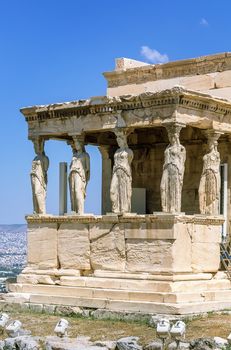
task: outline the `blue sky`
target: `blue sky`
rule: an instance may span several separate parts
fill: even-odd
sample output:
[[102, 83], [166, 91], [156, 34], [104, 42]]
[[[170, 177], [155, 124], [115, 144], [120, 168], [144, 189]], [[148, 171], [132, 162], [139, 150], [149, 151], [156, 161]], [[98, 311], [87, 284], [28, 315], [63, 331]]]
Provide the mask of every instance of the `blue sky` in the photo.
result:
[[[75, 0], [0, 0], [0, 87], [1, 115], [0, 160], [1, 164], [0, 179], [0, 223], [24, 223], [24, 214], [32, 212], [31, 192], [29, 174], [34, 153], [31, 142], [27, 140], [27, 126], [18, 109], [24, 106], [74, 100], [91, 96], [106, 94], [106, 82], [101, 73], [113, 69], [115, 57], [127, 57], [150, 62], [162, 62], [194, 57], [220, 52], [230, 51], [231, 25], [230, 19], [231, 7], [231, 0], [195, 0], [191, 1], [173, 0], [158, 1], [144, 0], [91, 1]], [[52, 141], [46, 143], [46, 152], [50, 160], [47, 206], [47, 211], [54, 214], [58, 213], [58, 162], [63, 161], [71, 162], [71, 150], [66, 144]], [[100, 209], [101, 160], [99, 152], [94, 148], [88, 147], [91, 158], [91, 180], [89, 184], [86, 203], [86, 212], [99, 213]]]

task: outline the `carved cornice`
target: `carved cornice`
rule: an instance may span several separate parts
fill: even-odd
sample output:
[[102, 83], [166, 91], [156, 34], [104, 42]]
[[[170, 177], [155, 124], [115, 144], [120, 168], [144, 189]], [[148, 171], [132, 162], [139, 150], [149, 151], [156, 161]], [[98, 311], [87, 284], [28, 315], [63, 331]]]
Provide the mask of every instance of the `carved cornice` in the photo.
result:
[[26, 218], [25, 216], [26, 220], [29, 224], [34, 224], [51, 223], [55, 223], [59, 224], [64, 223], [89, 223], [96, 222], [100, 221], [101, 216], [87, 215], [67, 215], [63, 216], [43, 215], [27, 215]]
[[124, 70], [120, 70], [109, 72], [105, 72], [104, 75], [108, 82], [108, 87], [111, 88], [124, 85], [133, 84], [139, 84], [151, 81], [154, 81], [162, 79], [167, 79], [179, 77], [198, 75], [225, 71], [231, 69], [231, 53], [222, 53], [220, 54], [200, 57], [198, 58], [183, 60], [161, 64], [151, 65], [147, 65], [139, 67], [132, 68]]
[[160, 109], [164, 107], [182, 107], [187, 109], [205, 111], [222, 115], [231, 115], [231, 103], [226, 100], [212, 97], [209, 95], [194, 91], [187, 90], [181, 87], [174, 87], [174, 88], [155, 93], [148, 92], [137, 95], [128, 95], [117, 97], [104, 97], [98, 99], [96, 104], [95, 98], [82, 101], [76, 101], [68, 103], [47, 105], [48, 106], [37, 106], [21, 109], [22, 114], [24, 115], [28, 123], [35, 121], [39, 122], [49, 119], [58, 119], [63, 120], [74, 117], [78, 118], [90, 115], [116, 114], [125, 111], [148, 108]]
[[67, 215], [63, 216], [43, 215], [30, 215], [26, 216], [27, 224], [47, 224], [52, 223], [56, 224], [69, 223], [76, 223], [89, 224], [110, 222], [117, 223], [137, 223], [164, 222], [168, 222], [173, 224], [179, 222], [196, 224], [205, 225], [211, 225], [218, 226], [224, 224], [224, 218], [221, 216], [192, 215], [175, 214], [171, 214], [159, 213], [161, 214], [156, 214], [136, 215], [132, 214], [116, 215], [92, 215]]

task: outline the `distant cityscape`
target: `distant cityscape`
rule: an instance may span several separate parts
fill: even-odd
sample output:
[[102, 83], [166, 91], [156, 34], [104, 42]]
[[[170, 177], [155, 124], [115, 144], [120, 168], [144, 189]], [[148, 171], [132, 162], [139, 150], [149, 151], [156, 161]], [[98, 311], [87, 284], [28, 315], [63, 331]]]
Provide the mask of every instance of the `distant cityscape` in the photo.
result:
[[26, 264], [26, 258], [27, 244], [26, 235], [27, 225], [0, 225], [0, 293], [5, 292], [6, 290], [6, 280], [9, 278], [15, 278], [20, 272]]

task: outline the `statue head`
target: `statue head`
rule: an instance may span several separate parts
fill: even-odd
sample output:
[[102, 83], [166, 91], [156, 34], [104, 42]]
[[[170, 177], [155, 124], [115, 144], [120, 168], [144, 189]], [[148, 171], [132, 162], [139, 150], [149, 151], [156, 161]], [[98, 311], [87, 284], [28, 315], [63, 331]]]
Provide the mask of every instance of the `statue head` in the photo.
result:
[[173, 145], [178, 145], [180, 144], [179, 137], [179, 133], [175, 132], [171, 133], [168, 134], [170, 144]]
[[84, 136], [80, 135], [76, 136], [77, 135], [73, 136], [73, 151], [82, 152], [84, 151]]
[[39, 138], [36, 138], [32, 140], [33, 142], [35, 153], [38, 155], [44, 154], [44, 140], [38, 137]]
[[128, 147], [127, 143], [127, 139], [126, 130], [125, 130], [121, 128], [117, 128], [115, 131], [116, 137], [117, 142], [119, 147], [121, 148], [125, 148]]
[[217, 151], [218, 142], [214, 140], [209, 140], [208, 143], [208, 147], [210, 152], [214, 151], [213, 150]]
[[213, 130], [206, 130], [205, 133], [206, 136], [208, 141], [208, 147], [210, 152], [215, 151], [217, 151], [218, 142], [219, 136], [220, 138], [221, 133], [217, 131], [212, 129]]
[[181, 129], [185, 126], [183, 123], [166, 121], [164, 123], [163, 121], [163, 126], [165, 126], [167, 130], [168, 136], [169, 141], [171, 145], [179, 145], [180, 143], [180, 142], [179, 138]]

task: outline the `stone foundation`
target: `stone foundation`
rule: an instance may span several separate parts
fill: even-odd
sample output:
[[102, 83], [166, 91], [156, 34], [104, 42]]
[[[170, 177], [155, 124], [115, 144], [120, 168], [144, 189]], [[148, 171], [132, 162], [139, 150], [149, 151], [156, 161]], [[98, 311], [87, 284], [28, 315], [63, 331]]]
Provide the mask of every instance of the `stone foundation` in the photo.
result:
[[223, 221], [221, 217], [209, 217], [198, 215], [191, 216], [180, 214], [178, 215], [155, 213], [151, 215], [138, 215], [128, 214], [121, 216], [111, 214], [103, 216], [28, 216], [28, 265], [18, 277], [17, 283], [9, 286], [10, 292], [5, 297], [6, 301], [24, 303], [77, 306], [114, 311], [130, 312], [182, 314], [212, 311], [231, 307], [231, 285], [225, 274], [218, 272], [220, 261], [220, 239], [221, 225]]
[[[67, 275], [94, 275], [96, 270], [113, 271], [126, 274], [140, 273], [153, 274], [206, 273], [215, 273], [219, 270], [220, 258], [220, 239], [221, 225], [223, 221], [221, 217], [208, 217], [200, 215], [189, 216], [181, 214], [177, 215], [158, 213], [151, 215], [145, 215], [127, 214], [120, 216], [112, 214], [101, 216], [35, 216], [27, 217], [28, 223], [28, 266], [21, 275], [33, 275], [33, 270], [43, 272], [51, 269], [51, 274], [55, 275], [58, 270], [58, 276]], [[44, 275], [51, 275], [48, 271]]]

